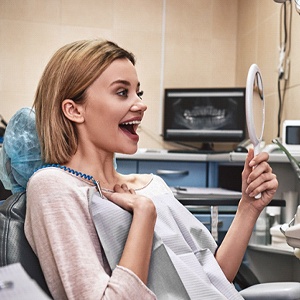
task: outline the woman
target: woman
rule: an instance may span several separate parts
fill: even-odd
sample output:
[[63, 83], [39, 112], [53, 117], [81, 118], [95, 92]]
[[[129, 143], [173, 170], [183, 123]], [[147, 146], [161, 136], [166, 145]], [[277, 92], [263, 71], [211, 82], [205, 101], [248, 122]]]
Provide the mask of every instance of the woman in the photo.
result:
[[[163, 263], [171, 259], [170, 267], [174, 264], [179, 280], [183, 282], [186, 297], [173, 295], [170, 299], [241, 299], [231, 283], [240, 265], [254, 225], [261, 211], [271, 200], [277, 188], [276, 177], [267, 163], [268, 155], [264, 152], [253, 158], [253, 150], [249, 151], [242, 176], [242, 195], [236, 216], [222, 244], [217, 251], [215, 243], [204, 226], [176, 201], [169, 189], [159, 177], [149, 174], [121, 175], [114, 169], [114, 152], [132, 154], [136, 152], [139, 137], [136, 132], [147, 108], [141, 99], [142, 93], [135, 67], [135, 56], [111, 42], [92, 40], [68, 44], [57, 51], [48, 64], [39, 83], [35, 99], [36, 121], [42, 156], [47, 166], [36, 171], [29, 181], [27, 187], [27, 208], [25, 231], [28, 241], [39, 258], [47, 282], [54, 299], [150, 299], [163, 298], [165, 286], [161, 286], [152, 271], [158, 276], [164, 273]], [[103, 232], [99, 231], [90, 212], [89, 202], [96, 190], [109, 201], [97, 201], [101, 203], [114, 203], [132, 215], [125, 242], [115, 268], [112, 268], [110, 249], [104, 249]], [[177, 258], [167, 238], [160, 238], [165, 226], [163, 219], [170, 209], [172, 221], [178, 224], [188, 224], [186, 228], [197, 228], [199, 235], [187, 233], [192, 245], [196, 244], [198, 264], [194, 274], [189, 275], [197, 283], [188, 288], [185, 271], [181, 272], [181, 258]], [[167, 259], [156, 263], [153, 246], [159, 240], [163, 242]], [[181, 231], [177, 232], [177, 238], [185, 229], [185, 225], [179, 225]], [[253, 197], [261, 192], [263, 196], [258, 201]], [[119, 220], [111, 219], [112, 225]], [[108, 240], [115, 237], [112, 233]], [[154, 287], [151, 292], [152, 281]]]

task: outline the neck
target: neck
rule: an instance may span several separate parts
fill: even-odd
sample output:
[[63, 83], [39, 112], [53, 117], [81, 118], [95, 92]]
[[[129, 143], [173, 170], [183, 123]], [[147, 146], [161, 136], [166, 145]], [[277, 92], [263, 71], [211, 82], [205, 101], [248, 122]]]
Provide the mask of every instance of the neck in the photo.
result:
[[95, 180], [100, 182], [102, 188], [111, 190], [120, 180], [120, 174], [118, 174], [115, 168], [114, 159], [114, 155], [112, 154], [97, 160], [85, 159], [78, 159], [74, 155], [69, 162], [64, 165], [67, 167], [82, 173], [92, 176]]

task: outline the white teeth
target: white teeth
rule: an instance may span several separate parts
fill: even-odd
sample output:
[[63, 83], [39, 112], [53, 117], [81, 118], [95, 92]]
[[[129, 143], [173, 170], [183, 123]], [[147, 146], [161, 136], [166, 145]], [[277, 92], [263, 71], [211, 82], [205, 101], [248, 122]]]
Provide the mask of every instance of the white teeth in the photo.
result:
[[125, 122], [121, 124], [123, 125], [130, 125], [139, 124], [142, 122], [138, 121], [133, 121], [129, 122]]

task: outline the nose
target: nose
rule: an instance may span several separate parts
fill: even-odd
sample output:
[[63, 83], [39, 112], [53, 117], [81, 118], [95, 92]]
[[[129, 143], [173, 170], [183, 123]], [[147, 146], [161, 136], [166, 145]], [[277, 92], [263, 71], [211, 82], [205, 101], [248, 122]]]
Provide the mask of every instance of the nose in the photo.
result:
[[139, 97], [131, 107], [131, 110], [134, 111], [139, 111], [143, 112], [147, 110], [147, 106]]

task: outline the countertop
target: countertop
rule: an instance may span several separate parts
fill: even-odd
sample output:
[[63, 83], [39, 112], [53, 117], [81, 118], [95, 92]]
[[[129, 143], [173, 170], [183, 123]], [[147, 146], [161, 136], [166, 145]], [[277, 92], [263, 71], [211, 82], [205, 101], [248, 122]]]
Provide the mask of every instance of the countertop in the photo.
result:
[[[122, 154], [117, 153], [116, 157], [120, 159], [156, 160], [171, 161], [196, 161], [203, 162], [207, 161], [224, 162], [244, 162], [246, 157], [246, 153], [231, 152], [223, 153], [210, 154], [186, 153], [171, 153], [164, 149], [150, 149], [140, 148], [136, 153], [132, 155]], [[270, 153], [269, 162], [284, 163], [290, 162], [284, 153]], [[300, 161], [300, 154], [296, 155], [295, 154], [295, 158]]]

